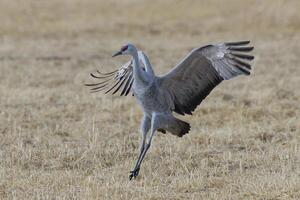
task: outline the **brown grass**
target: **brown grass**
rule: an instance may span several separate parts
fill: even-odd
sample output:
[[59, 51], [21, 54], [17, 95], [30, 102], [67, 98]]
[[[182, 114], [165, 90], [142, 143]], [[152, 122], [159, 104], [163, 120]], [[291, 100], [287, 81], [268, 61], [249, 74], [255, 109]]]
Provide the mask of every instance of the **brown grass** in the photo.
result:
[[[0, 107], [0, 199], [300, 199], [300, 57], [300, 1], [295, 0], [203, 1], [194, 0], [184, 1], [179, 0], [153, 1], [121, 0], [105, 1], [55, 0], [47, 1], [21, 0], [11, 1], [5, 0], [0, 2]], [[138, 131], [141, 113], [133, 98], [89, 93], [82, 83], [89, 81], [89, 73], [97, 69], [110, 70], [129, 58], [111, 59], [110, 55], [127, 41], [131, 41], [147, 53], [158, 74], [165, 72], [173, 66], [192, 48], [210, 43], [250, 38], [256, 48], [253, 74], [249, 77], [241, 77], [224, 83], [214, 90], [191, 117], [184, 117], [193, 125], [190, 134], [182, 138], [167, 135], [157, 134], [151, 149], [145, 160], [139, 178], [129, 183], [128, 176], [138, 153], [139, 137]]]

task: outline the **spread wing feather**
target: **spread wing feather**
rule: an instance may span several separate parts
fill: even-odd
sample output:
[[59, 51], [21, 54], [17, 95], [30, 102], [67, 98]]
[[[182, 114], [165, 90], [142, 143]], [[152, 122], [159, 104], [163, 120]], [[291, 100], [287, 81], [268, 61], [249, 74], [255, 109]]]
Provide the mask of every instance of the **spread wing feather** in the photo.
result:
[[86, 84], [84, 85], [91, 87], [91, 92], [94, 92], [105, 91], [105, 94], [112, 92], [113, 95], [119, 91], [123, 91], [120, 94], [120, 96], [124, 96], [123, 95], [127, 96], [131, 89], [132, 84], [130, 84], [133, 80], [132, 59], [118, 69], [108, 73], [103, 73], [98, 70], [97, 69], [97, 74], [93, 74], [93, 73], [90, 74], [93, 78], [98, 79], [105, 79], [100, 81], [102, 82]]
[[[125, 64], [118, 69], [111, 72], [105, 73], [101, 72], [97, 69], [97, 74], [93, 73], [90, 74], [92, 78], [99, 79], [104, 79], [97, 83], [84, 84], [87, 86], [91, 87], [91, 92], [95, 92], [104, 91], [105, 94], [112, 92], [112, 94], [115, 94], [120, 91], [120, 96], [127, 96], [130, 92], [131, 91], [134, 79], [133, 76], [133, 61], [131, 60]], [[145, 70], [145, 62], [143, 59], [139, 58], [140, 59], [140, 63], [143, 67], [143, 70]], [[139, 55], [143, 52], [139, 51]]]
[[185, 57], [181, 62], [165, 75], [158, 78], [158, 83], [166, 98], [171, 100], [171, 110], [183, 115], [186, 114], [191, 114], [207, 95], [220, 83], [224, 80], [230, 79], [239, 75], [250, 75], [251, 65], [245, 61], [255, 59], [252, 55], [246, 54], [254, 49], [252, 48], [254, 47], [244, 46], [249, 44], [249, 41], [242, 41], [240, 42], [231, 42], [214, 45], [208, 45], [194, 50]]

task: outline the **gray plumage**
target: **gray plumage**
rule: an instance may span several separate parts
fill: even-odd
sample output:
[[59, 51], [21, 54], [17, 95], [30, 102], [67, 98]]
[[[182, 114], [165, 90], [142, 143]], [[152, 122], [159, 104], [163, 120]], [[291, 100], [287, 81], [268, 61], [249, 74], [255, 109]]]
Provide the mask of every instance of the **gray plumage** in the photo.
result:
[[130, 173], [130, 179], [135, 178], [139, 172], [141, 163], [151, 143], [156, 130], [164, 133], [169, 132], [174, 135], [181, 137], [190, 131], [190, 124], [174, 117], [173, 112], [183, 115], [192, 113], [195, 109], [212, 90], [215, 87], [224, 80], [228, 80], [239, 75], [250, 75], [251, 65], [246, 62], [255, 58], [247, 53], [253, 50], [253, 47], [246, 46], [251, 42], [242, 40], [241, 42], [231, 42], [205, 46], [193, 50], [178, 64], [173, 69], [163, 76], [156, 76], [146, 55], [131, 44], [124, 45], [114, 56], [127, 54], [132, 56], [132, 59], [115, 71], [107, 73], [102, 73], [97, 71], [98, 75], [91, 74], [92, 78], [103, 79], [100, 83], [85, 84], [92, 87], [92, 92], [105, 91], [105, 93], [111, 92], [114, 94], [120, 91], [120, 95], [128, 95], [131, 91], [142, 108], [144, 115], [141, 125], [142, 140], [141, 141], [140, 153], [134, 168]]

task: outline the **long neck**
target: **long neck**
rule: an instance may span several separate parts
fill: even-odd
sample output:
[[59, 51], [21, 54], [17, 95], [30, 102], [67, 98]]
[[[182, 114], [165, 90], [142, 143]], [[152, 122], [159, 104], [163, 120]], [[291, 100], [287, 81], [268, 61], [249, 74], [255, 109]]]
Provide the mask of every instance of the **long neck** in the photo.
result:
[[154, 71], [152, 68], [152, 67], [148, 58], [142, 51], [138, 51], [138, 56], [140, 60], [141, 60], [145, 67], [145, 69], [148, 75], [153, 78], [155, 76]]
[[133, 72], [135, 83], [145, 85], [147, 85], [148, 81], [145, 73], [140, 66], [139, 61], [137, 50], [134, 50], [133, 54], [132, 52], [133, 60]]

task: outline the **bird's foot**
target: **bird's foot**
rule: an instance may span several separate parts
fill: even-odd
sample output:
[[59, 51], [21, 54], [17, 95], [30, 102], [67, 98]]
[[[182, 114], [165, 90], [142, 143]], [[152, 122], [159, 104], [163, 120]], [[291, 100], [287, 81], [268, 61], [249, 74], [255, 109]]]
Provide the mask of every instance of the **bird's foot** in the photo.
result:
[[130, 170], [129, 180], [132, 180], [133, 177], [134, 179], [138, 176], [140, 168], [137, 168], [135, 169], [131, 171]]

